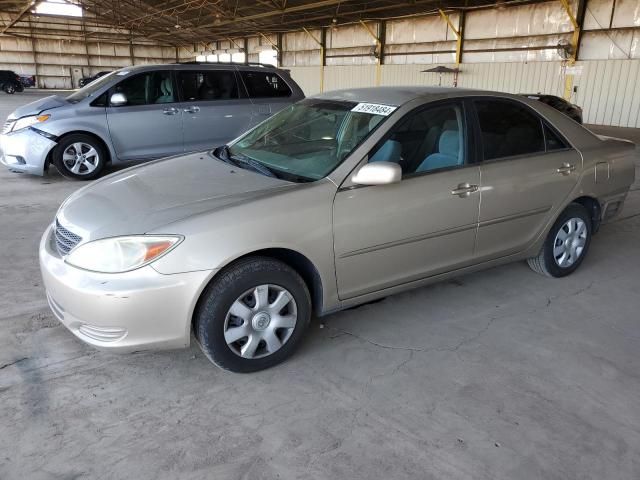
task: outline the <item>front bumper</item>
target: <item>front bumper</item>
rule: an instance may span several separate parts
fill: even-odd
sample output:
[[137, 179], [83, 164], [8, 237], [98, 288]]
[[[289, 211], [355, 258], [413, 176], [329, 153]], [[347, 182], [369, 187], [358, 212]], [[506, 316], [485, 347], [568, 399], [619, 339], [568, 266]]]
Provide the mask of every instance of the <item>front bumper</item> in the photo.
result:
[[37, 133], [30, 128], [26, 128], [15, 132], [0, 135], [0, 162], [12, 171], [39, 175], [43, 176], [48, 153], [55, 147], [56, 142], [42, 135]]
[[43, 235], [39, 248], [40, 266], [50, 308], [59, 321], [81, 340], [98, 348], [113, 351], [126, 352], [142, 350], [187, 347], [190, 341], [191, 319], [197, 299], [211, 275], [211, 270], [168, 275], [160, 274], [150, 266], [120, 274], [102, 274], [79, 269], [66, 264], [51, 244], [52, 226]]

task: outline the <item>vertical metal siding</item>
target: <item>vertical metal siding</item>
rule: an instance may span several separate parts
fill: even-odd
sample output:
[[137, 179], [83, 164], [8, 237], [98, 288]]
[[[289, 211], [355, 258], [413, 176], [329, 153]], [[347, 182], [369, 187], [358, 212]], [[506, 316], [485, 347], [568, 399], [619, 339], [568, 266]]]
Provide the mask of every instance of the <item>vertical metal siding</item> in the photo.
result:
[[[578, 90], [570, 100], [583, 108], [585, 123], [593, 124], [640, 128], [640, 59], [606, 60], [580, 61], [575, 65], [582, 68], [582, 73], [574, 78]], [[531, 62], [527, 63], [488, 63], [462, 64], [458, 80], [459, 87], [503, 91], [513, 93], [546, 93], [562, 96], [564, 85], [561, 62]], [[375, 84], [375, 66], [326, 66], [325, 71], [325, 90], [371, 86]], [[438, 85], [439, 74], [420, 72], [432, 65], [382, 65], [381, 85]], [[291, 67], [291, 75], [301, 86], [307, 95], [318, 94], [320, 83], [318, 67]], [[452, 74], [442, 74], [442, 86], [452, 86], [453, 78]]]

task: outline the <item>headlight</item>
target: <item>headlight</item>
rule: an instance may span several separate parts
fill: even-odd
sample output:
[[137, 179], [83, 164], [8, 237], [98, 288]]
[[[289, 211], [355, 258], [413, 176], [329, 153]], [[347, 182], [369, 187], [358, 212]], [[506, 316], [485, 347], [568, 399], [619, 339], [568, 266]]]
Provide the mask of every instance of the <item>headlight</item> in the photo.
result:
[[73, 250], [65, 260], [69, 264], [82, 269], [103, 273], [121, 273], [139, 268], [152, 262], [170, 251], [181, 241], [183, 237], [173, 236], [151, 236], [141, 235], [139, 236], [115, 237], [93, 241], [82, 245]]
[[30, 116], [21, 118], [15, 121], [12, 131], [17, 131], [31, 126], [40, 123], [44, 122], [50, 118], [49, 114], [44, 115]]

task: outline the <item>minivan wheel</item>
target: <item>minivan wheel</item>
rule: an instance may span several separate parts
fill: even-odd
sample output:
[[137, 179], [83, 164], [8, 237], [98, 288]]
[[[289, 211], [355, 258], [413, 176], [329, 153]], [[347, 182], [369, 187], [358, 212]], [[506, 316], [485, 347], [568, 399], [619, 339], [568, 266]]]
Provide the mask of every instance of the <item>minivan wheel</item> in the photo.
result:
[[82, 134], [72, 134], [62, 139], [52, 152], [53, 163], [62, 175], [69, 178], [83, 180], [89, 180], [97, 178], [104, 167], [106, 157], [106, 153], [103, 146], [94, 138], [88, 135]]
[[301, 341], [310, 322], [311, 302], [307, 286], [297, 272], [282, 262], [266, 257], [251, 257], [233, 264], [212, 281], [203, 293], [194, 316], [194, 334], [203, 352], [214, 364], [226, 370], [245, 373], [265, 369], [280, 363], [289, 357]]
[[3, 87], [4, 91], [8, 94], [14, 94], [16, 90], [15, 85], [11, 84], [12, 83], [8, 83]]
[[578, 268], [586, 255], [591, 242], [592, 230], [592, 224], [587, 210], [581, 204], [571, 203], [562, 213], [552, 227], [538, 256], [528, 259], [529, 266], [538, 273], [553, 277], [562, 277], [570, 274]]

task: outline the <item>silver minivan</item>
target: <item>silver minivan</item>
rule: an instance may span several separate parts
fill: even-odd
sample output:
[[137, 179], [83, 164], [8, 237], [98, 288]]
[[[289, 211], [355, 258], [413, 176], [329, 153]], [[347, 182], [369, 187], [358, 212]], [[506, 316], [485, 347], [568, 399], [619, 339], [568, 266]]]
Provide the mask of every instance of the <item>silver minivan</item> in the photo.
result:
[[65, 176], [76, 179], [92, 179], [98, 177], [107, 163], [118, 163], [158, 158], [193, 151], [205, 150], [226, 143], [283, 108], [304, 98], [304, 94], [285, 70], [259, 64], [202, 64], [197, 63], [127, 67], [104, 76], [66, 97], [56, 95], [47, 97], [18, 108], [9, 116], [0, 136], [0, 162], [14, 171], [43, 175], [51, 162]]

